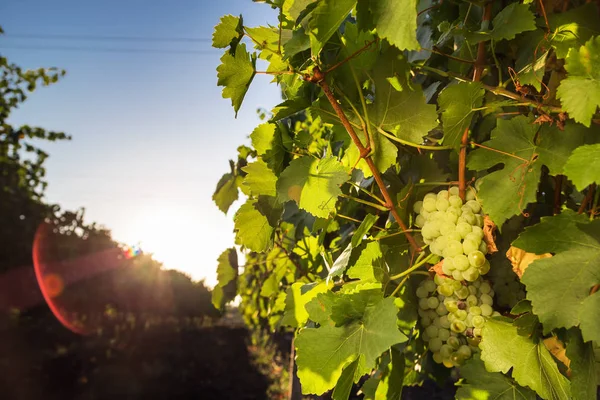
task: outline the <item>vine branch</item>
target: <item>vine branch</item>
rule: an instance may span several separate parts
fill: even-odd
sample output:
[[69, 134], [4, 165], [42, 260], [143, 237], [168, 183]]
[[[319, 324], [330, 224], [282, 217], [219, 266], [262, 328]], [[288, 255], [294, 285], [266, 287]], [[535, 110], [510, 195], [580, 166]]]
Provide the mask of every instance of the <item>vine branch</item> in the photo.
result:
[[[393, 201], [390, 195], [378, 169], [375, 165], [370, 155], [371, 149], [363, 145], [341, 107], [335, 97], [325, 79], [326, 74], [321, 71], [318, 67], [314, 67], [312, 76], [305, 76], [306, 80], [314, 83], [320, 86], [344, 127], [359, 151], [360, 157], [364, 159], [369, 167], [386, 203], [385, 206], [388, 209], [403, 231], [408, 231], [408, 228], [400, 217]], [[413, 250], [420, 251], [420, 247], [416, 242], [413, 236], [409, 232], [405, 232], [405, 236]]]

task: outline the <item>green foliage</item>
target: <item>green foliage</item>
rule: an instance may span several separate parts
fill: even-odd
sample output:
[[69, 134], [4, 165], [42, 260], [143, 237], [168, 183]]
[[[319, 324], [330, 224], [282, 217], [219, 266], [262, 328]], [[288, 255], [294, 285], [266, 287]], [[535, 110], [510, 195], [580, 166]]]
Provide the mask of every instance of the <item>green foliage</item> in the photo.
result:
[[223, 87], [223, 98], [230, 98], [236, 115], [241, 105], [245, 95], [254, 77], [255, 73], [256, 57], [249, 55], [243, 43], [236, 47], [235, 55], [228, 52], [221, 57], [221, 63], [217, 69], [218, 85]]
[[593, 183], [600, 183], [600, 144], [593, 145], [587, 145], [581, 146], [574, 150], [564, 166], [564, 172], [573, 182], [578, 189], [581, 190]]
[[537, 254], [549, 252], [555, 253], [554, 257], [534, 261], [524, 273], [522, 280], [527, 287], [527, 297], [532, 303], [534, 313], [539, 317], [546, 331], [561, 327], [568, 328], [582, 324], [581, 329], [585, 340], [600, 340], [600, 318], [597, 307], [600, 293], [589, 294], [593, 286], [600, 283], [600, 221], [590, 222], [584, 215], [577, 215], [570, 210], [556, 216], [543, 218], [541, 223], [525, 230], [513, 244], [518, 247]]
[[578, 49], [572, 49], [568, 54], [566, 58], [565, 68], [568, 73], [567, 79], [563, 80], [558, 88], [557, 95], [565, 109], [574, 120], [588, 127], [590, 126], [591, 120], [600, 105], [600, 37], [592, 38]]
[[532, 389], [540, 396], [545, 399], [569, 399], [571, 386], [568, 380], [560, 372], [552, 356], [543, 343], [535, 343], [529, 338], [518, 335], [516, 327], [508, 322], [495, 320], [487, 320], [483, 334], [485, 338], [480, 345], [481, 349], [481, 358], [485, 363], [486, 371], [507, 373], [512, 369], [511, 374], [517, 383]]
[[[518, 2], [468, 2], [361, 0], [287, 0], [266, 2], [279, 13], [278, 26], [245, 27], [236, 17], [225, 17], [214, 33], [227, 48], [218, 76], [238, 111], [258, 57], [281, 90], [282, 100], [250, 135], [252, 148], [241, 153], [217, 187], [216, 204], [225, 211], [240, 189], [249, 198], [234, 217], [237, 242], [246, 258], [243, 270], [236, 279], [242, 315], [249, 325], [273, 331], [295, 329], [298, 371], [304, 392], [347, 400], [363, 376], [369, 375], [361, 389], [366, 399], [399, 399], [404, 387], [431, 380], [441, 383], [450, 375], [460, 377], [457, 398], [512, 398], [535, 399], [590, 398], [596, 386], [593, 341], [600, 341], [598, 248], [600, 235], [597, 155], [600, 138], [597, 93], [600, 22], [597, 4]], [[431, 351], [453, 328], [432, 288], [430, 298], [422, 299], [425, 276], [445, 272], [439, 257], [444, 243], [432, 238], [454, 234], [453, 253], [487, 253], [490, 268], [491, 286], [479, 293], [482, 284], [439, 290], [474, 291], [488, 303], [506, 293], [528, 299], [514, 310], [514, 324], [497, 318], [499, 313], [509, 313], [514, 301], [499, 301], [486, 311], [483, 328], [455, 329], [463, 332], [457, 348]], [[572, 371], [557, 365], [543, 342], [551, 336], [565, 341]], [[473, 207], [456, 202], [456, 180]], [[520, 260], [506, 258], [511, 243], [525, 253]], [[437, 192], [423, 214], [423, 195]], [[522, 279], [511, 273], [511, 260], [523, 274]]]
[[513, 400], [518, 399], [535, 400], [536, 396], [534, 392], [527, 388], [522, 387], [517, 384], [510, 378], [498, 372], [488, 372], [483, 362], [477, 356], [470, 360], [460, 369], [461, 375], [466, 381], [466, 384], [461, 384], [456, 394], [456, 400], [465, 400], [485, 398], [491, 398], [501, 400]]

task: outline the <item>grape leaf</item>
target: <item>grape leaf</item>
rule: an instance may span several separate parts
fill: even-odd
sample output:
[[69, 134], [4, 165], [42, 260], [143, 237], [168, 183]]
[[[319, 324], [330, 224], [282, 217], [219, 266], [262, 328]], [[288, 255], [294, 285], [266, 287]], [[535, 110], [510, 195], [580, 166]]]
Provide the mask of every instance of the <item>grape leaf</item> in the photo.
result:
[[259, 209], [261, 205], [258, 200], [250, 198], [240, 208], [235, 215], [234, 219], [236, 236], [236, 243], [240, 244], [253, 251], [258, 252], [263, 252], [271, 248], [273, 239], [274, 228], [270, 225], [267, 217]]
[[218, 257], [217, 272], [217, 283], [212, 292], [212, 303], [217, 309], [221, 308], [224, 302], [232, 300], [235, 295], [235, 291], [232, 293], [227, 293], [222, 289], [239, 276], [238, 275], [238, 268], [237, 253], [235, 248], [230, 248], [221, 253], [222, 254]]
[[304, 98], [294, 98], [292, 99], [288, 99], [274, 107], [272, 111], [273, 116], [271, 117], [271, 121], [274, 122], [293, 115], [307, 108], [311, 105], [310, 101]]
[[260, 295], [263, 297], [269, 297], [276, 296], [282, 283], [283, 278], [289, 273], [295, 271], [294, 263], [290, 260], [280, 248], [276, 248], [267, 255], [267, 265], [269, 268], [268, 272], [269, 274], [268, 278], [264, 280], [260, 289]]
[[600, 17], [597, 4], [591, 2], [562, 13], [552, 13], [548, 15], [548, 21], [553, 30], [551, 37], [551, 44], [555, 50], [557, 58], [565, 58], [570, 49], [578, 47], [582, 45], [589, 40], [592, 36], [600, 34]]
[[331, 212], [334, 212], [337, 198], [341, 192], [339, 185], [347, 181], [349, 177], [346, 170], [335, 157], [319, 159], [307, 156], [293, 160], [290, 164], [282, 173], [277, 183], [278, 198], [282, 201], [294, 200], [300, 208], [317, 217], [327, 218]]
[[369, 8], [379, 36], [386, 39], [400, 50], [418, 50], [420, 46], [417, 40], [417, 0], [407, 0], [400, 2], [396, 0], [371, 0], [369, 3]]
[[443, 143], [453, 147], [457, 152], [460, 150], [461, 140], [464, 132], [471, 124], [474, 112], [474, 109], [481, 107], [485, 92], [480, 83], [460, 83], [455, 85], [451, 85], [445, 88], [440, 94], [438, 99], [438, 103], [441, 113], [441, 118], [444, 132]]
[[336, 295], [331, 292], [326, 292], [319, 294], [306, 304], [305, 308], [308, 313], [310, 320], [311, 320], [321, 325], [329, 324], [333, 324], [330, 318], [332, 310], [333, 305], [336, 299]]
[[382, 130], [393, 133], [397, 137], [403, 140], [419, 144], [423, 142], [423, 138], [431, 130], [438, 125], [436, 107], [426, 103], [424, 94], [419, 84], [408, 83], [408, 67], [406, 61], [396, 48], [391, 48], [380, 57], [372, 73], [372, 77], [375, 83], [376, 91], [375, 101], [368, 108], [370, 122], [374, 127], [373, 131]]
[[580, 191], [592, 183], [600, 183], [600, 144], [593, 145], [587, 145], [581, 146], [574, 150], [564, 166], [564, 172]]
[[600, 104], [600, 36], [591, 39], [578, 49], [576, 48], [571, 49], [566, 58], [565, 68], [568, 73], [567, 79], [562, 80], [557, 90], [557, 98], [559, 98], [563, 107], [574, 120], [588, 127], [590, 126], [592, 118]]
[[350, 14], [355, 5], [357, 0], [321, 0], [312, 13], [312, 18], [309, 25], [309, 33], [312, 52], [313, 56], [317, 56], [328, 40], [338, 29], [343, 22]]
[[266, 162], [270, 169], [277, 174], [282, 171], [287, 150], [287, 149], [291, 144], [291, 140], [275, 123], [263, 123], [254, 129], [250, 136], [253, 147], [256, 149], [258, 155]]
[[472, 170], [481, 171], [503, 163], [504, 167], [480, 178], [481, 184], [478, 195], [485, 211], [497, 226], [501, 228], [503, 223], [512, 216], [520, 214], [527, 205], [535, 200], [543, 164], [555, 175], [562, 173], [564, 165], [572, 150], [583, 142], [583, 133], [573, 124], [568, 124], [563, 133], [556, 127], [533, 125], [533, 118], [519, 116], [509, 120], [499, 119], [496, 127], [491, 134], [491, 139], [482, 144], [497, 151], [483, 148], [475, 150], [469, 155], [467, 167]]
[[298, 376], [301, 382], [303, 393], [307, 394], [311, 393], [320, 394], [334, 387], [341, 375], [343, 368], [358, 359], [359, 363], [357, 374], [362, 375], [368, 372], [373, 368], [378, 357], [391, 346], [397, 343], [405, 342], [407, 338], [398, 329], [396, 325], [396, 309], [393, 298], [386, 298], [371, 307], [366, 308], [361, 319], [340, 327], [325, 325], [318, 328], [304, 328], [297, 336], [295, 340], [298, 370]]
[[287, 16], [294, 22], [308, 6], [317, 0], [284, 0], [281, 8], [283, 13]]
[[306, 283], [300, 282], [295, 282], [288, 288], [287, 293], [284, 316], [281, 321], [281, 324], [293, 327], [301, 327], [305, 325], [309, 317], [309, 313], [307, 312], [306, 305], [318, 295], [322, 293], [327, 293], [328, 289], [327, 283], [323, 281], [321, 282]]
[[254, 77], [255, 73], [256, 55], [249, 56], [244, 43], [238, 45], [234, 56], [227, 51], [220, 59], [221, 63], [217, 68], [218, 86], [223, 86], [222, 98], [230, 98], [235, 112], [236, 117], [246, 93]]
[[600, 293], [589, 295], [591, 287], [600, 283], [600, 220], [591, 222], [583, 215], [578, 215], [568, 209], [554, 217], [544, 217], [539, 224], [526, 228], [513, 244], [518, 247], [537, 254], [549, 252], [556, 253], [553, 257], [534, 261], [523, 274], [522, 281], [527, 286], [527, 298], [531, 301], [534, 313], [538, 316], [546, 332], [559, 327], [571, 328], [584, 321], [589, 325], [581, 326], [585, 341], [600, 340], [600, 308], [594, 308], [600, 297]]
[[234, 201], [238, 199], [239, 194], [235, 176], [231, 173], [227, 173], [222, 176], [218, 183], [215, 191], [212, 197], [213, 200], [217, 206], [223, 213], [227, 213], [231, 205]]
[[262, 159], [258, 159], [257, 161], [253, 162], [242, 168], [247, 174], [244, 178], [243, 183], [245, 185], [249, 188], [252, 195], [257, 196], [261, 195], [276, 196], [276, 186], [277, 178], [275, 174]]
[[488, 372], [478, 355], [476, 353], [465, 365], [460, 368], [460, 374], [468, 383], [461, 383], [456, 395], [457, 400], [485, 399], [504, 400], [515, 400], [519, 399], [528, 400], [536, 400], [536, 395], [532, 390], [522, 387], [517, 384], [510, 378], [498, 372]]
[[231, 45], [232, 49], [236, 47], [243, 35], [243, 24], [241, 16], [239, 18], [232, 15], [226, 15], [221, 18], [219, 24], [215, 26], [212, 38], [212, 46], [216, 48], [224, 48]]
[[[380, 172], [384, 172], [389, 168], [396, 163], [398, 148], [384, 136], [374, 131], [373, 136], [374, 151], [371, 156], [377, 168]], [[362, 171], [365, 178], [373, 176], [372, 172], [365, 159], [360, 158], [360, 153], [355, 144], [351, 142], [341, 161], [344, 166], [350, 168], [356, 166], [356, 168]], [[367, 144], [363, 130], [356, 130], [355, 132], [363, 144]]]
[[596, 362], [594, 353], [593, 342], [584, 343], [579, 330], [575, 328], [571, 328], [568, 332], [566, 355], [570, 361], [572, 392], [574, 400], [596, 400], [598, 382], [596, 372]]
[[383, 282], [387, 276], [387, 269], [379, 241], [369, 241], [371, 242], [366, 242], [358, 248], [360, 252], [358, 257], [348, 270], [347, 273], [348, 277], [355, 279], [359, 279], [363, 281], [370, 281]]
[[342, 276], [347, 266], [351, 256], [352, 252], [352, 244], [351, 242], [337, 258], [331, 267], [328, 274], [327, 279], [328, 283], [334, 277]]
[[570, 400], [570, 383], [560, 372], [551, 354], [541, 342], [535, 343], [529, 338], [518, 335], [517, 330], [511, 323], [494, 319], [487, 319], [482, 332], [483, 339], [480, 344], [481, 358], [484, 362], [487, 372], [501, 372], [507, 374], [512, 367], [512, 376], [520, 385], [528, 387], [536, 391], [539, 396], [545, 399]]
[[509, 40], [514, 39], [516, 35], [526, 31], [531, 31], [536, 29], [535, 22], [535, 18], [528, 5], [516, 3], [512, 3], [506, 7], [495, 16], [492, 22], [493, 26], [491, 33], [491, 37], [495, 40], [499, 41], [504, 39]]

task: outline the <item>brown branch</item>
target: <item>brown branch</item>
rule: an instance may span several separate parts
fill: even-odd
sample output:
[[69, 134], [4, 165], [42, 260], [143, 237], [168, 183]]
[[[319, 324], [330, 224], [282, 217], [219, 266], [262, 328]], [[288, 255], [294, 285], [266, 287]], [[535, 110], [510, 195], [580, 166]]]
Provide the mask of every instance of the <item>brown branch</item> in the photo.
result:
[[[459, 156], [458, 178], [459, 182], [459, 195], [462, 200], [465, 201], [466, 183], [466, 156], [469, 139], [469, 127], [467, 126], [461, 139], [461, 146]], [[472, 82], [479, 82], [481, 79], [485, 65], [486, 58], [485, 49], [485, 42], [481, 41], [478, 45], [477, 57], [475, 62]], [[484, 14], [482, 18], [482, 25], [491, 20], [492, 3], [490, 2], [485, 7]]]
[[[305, 80], [315, 83], [321, 87], [326, 96], [341, 122], [357, 148], [361, 157], [365, 159], [381, 192], [385, 202], [385, 207], [388, 209], [403, 231], [408, 231], [407, 227], [398, 214], [395, 204], [390, 195], [378, 169], [375, 165], [370, 155], [371, 148], [363, 145], [341, 107], [337, 101], [328, 84], [325, 80], [325, 74], [317, 67], [315, 67], [312, 76], [306, 76]], [[413, 237], [409, 232], [405, 232], [405, 236], [413, 249], [418, 252], [420, 248]]]
[[371, 41], [366, 43], [363, 47], [359, 49], [341, 61], [328, 68], [325, 72], [325, 74], [326, 74], [336, 69], [347, 62], [353, 58], [357, 56], [367, 49], [373, 44], [379, 41], [379, 38], [376, 38]]
[[578, 210], [578, 214], [580, 214], [584, 213], [587, 206], [589, 204], [593, 197], [595, 186], [593, 183], [591, 186], [590, 184], [588, 191], [581, 204]]
[[544, 18], [546, 27], [547, 28], [547, 32], [549, 32], [551, 31], [546, 13], [544, 3], [543, 5], [543, 0], [539, 0], [538, 2], [540, 7], [541, 12]]

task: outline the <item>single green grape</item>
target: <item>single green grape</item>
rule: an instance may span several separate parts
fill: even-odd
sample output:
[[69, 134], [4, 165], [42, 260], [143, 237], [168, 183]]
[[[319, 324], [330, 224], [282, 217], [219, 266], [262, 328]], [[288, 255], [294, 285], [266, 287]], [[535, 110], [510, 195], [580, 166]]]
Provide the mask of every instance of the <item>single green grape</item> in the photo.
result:
[[[448, 297], [453, 295], [454, 291], [451, 284], [443, 284], [439, 286], [438, 287], [438, 293], [443, 294], [441, 295]], [[442, 264], [442, 268], [443, 270], [443, 266]]]
[[469, 282], [472, 282], [478, 279], [480, 275], [480, 273], [476, 268], [472, 267], [471, 267], [467, 269], [468, 270], [462, 272], [462, 275], [463, 279]]
[[[425, 288], [428, 293], [432, 293], [436, 291], [437, 286], [433, 280], [428, 279], [423, 282], [423, 287]], [[432, 308], [436, 308], [434, 307], [429, 307]]]
[[420, 319], [421, 325], [425, 328], [431, 325], [432, 324], [432, 320], [427, 316], [425, 316]]
[[480, 242], [479, 251], [483, 253], [484, 255], [488, 253], [487, 243], [484, 241]]
[[454, 316], [459, 320], [465, 320], [468, 314], [466, 310], [460, 310], [460, 309], [455, 312], [454, 311]]
[[476, 295], [478, 292], [478, 291], [477, 287], [472, 284], [476, 282], [473, 282], [467, 286], [468, 289], [470, 294], [472, 295]]
[[485, 255], [481, 252], [477, 250], [476, 250], [469, 253], [468, 254], [468, 261], [472, 267], [481, 267], [486, 261]]
[[439, 352], [435, 353], [433, 353], [432, 357], [435, 363], [440, 364], [442, 364], [443, 360], [443, 358]]
[[[456, 226], [456, 232], [460, 234], [461, 238], [465, 238], [467, 234], [471, 233], [472, 231], [472, 226], [467, 222], [458, 222]], [[459, 221], [461, 217], [462, 218], [464, 217], [462, 215], [459, 219]]]
[[439, 196], [436, 202], [436, 206], [437, 210], [441, 211], [445, 211], [450, 207], [450, 203], [449, 202], [446, 198], [441, 198]]
[[[445, 237], [445, 242], [446, 244], [448, 240], [449, 239], [445, 236], [450, 234], [456, 230], [456, 226], [453, 222], [447, 221], [445, 221], [441, 224], [440, 229], [441, 237]], [[445, 247], [445, 245], [441, 247]]]
[[422, 215], [420, 214], [416, 216], [414, 224], [418, 227], [421, 228], [425, 225], [426, 221], [426, 218]]
[[[445, 315], [448, 314], [448, 310], [446, 308], [443, 303], [440, 303], [436, 309], [435, 312], [436, 310], [437, 315], [441, 316], [440, 317]], [[439, 318], [438, 319], [439, 321]]]
[[466, 329], [466, 324], [461, 320], [457, 319], [451, 323], [451, 329], [453, 332], [460, 333], [464, 332]]
[[453, 186], [448, 189], [449, 194], [452, 196], [458, 196], [459, 194], [459, 188], [457, 186]]
[[481, 309], [481, 315], [485, 316], [487, 317], [492, 315], [493, 314], [493, 310], [491, 306], [491, 305], [483, 303], [479, 306]]
[[448, 200], [450, 204], [451, 207], [456, 208], [461, 208], [463, 204], [463, 203], [459, 196], [455, 195], [451, 195]]
[[460, 215], [458, 213], [454, 208], [451, 207], [446, 210], [446, 222], [451, 223], [455, 226]]
[[477, 315], [472, 317], [472, 323], [475, 328], [482, 328], [485, 323], [485, 318], [479, 315]]
[[461, 344], [460, 345], [460, 341], [457, 336], [452, 336], [447, 340], [447, 344], [450, 348], [450, 352], [453, 352], [454, 350], [459, 348]]
[[467, 298], [470, 293], [467, 287], [463, 286], [460, 286], [462, 287], [458, 290], [455, 290], [455, 294], [459, 299], [463, 300]]
[[432, 212], [437, 211], [436, 203], [436, 199], [433, 199], [425, 197], [423, 201], [422, 209], [426, 210], [426, 211], [431, 213]]
[[476, 306], [478, 306], [477, 305], [479, 301], [477, 297], [474, 295], [472, 294], [467, 297], [466, 302], [469, 307]]
[[418, 298], [423, 298], [428, 297], [429, 293], [427, 291], [424, 287], [421, 286], [416, 289], [416, 294]]
[[421, 211], [423, 207], [423, 201], [418, 201], [414, 203], [413, 207], [413, 211], [417, 214], [419, 214]]
[[480, 296], [480, 300], [482, 304], [486, 304], [490, 306], [494, 305], [493, 304], [493, 300], [492, 297], [488, 294], [483, 294]]
[[419, 307], [423, 310], [428, 310], [429, 307], [428, 302], [428, 298], [423, 298], [419, 299]]
[[[465, 211], [464, 210], [461, 216], [466, 222], [472, 226], [477, 224], [477, 221], [474, 214], [469, 210], [469, 212]], [[469, 230], [472, 231], [472, 228]]]
[[438, 334], [438, 329], [435, 325], [431, 325], [427, 327], [425, 331], [430, 338], [436, 338]]
[[482, 313], [482, 311], [480, 307], [476, 305], [469, 307], [469, 311], [472, 315], [477, 316], [481, 315]]
[[444, 302], [444, 304], [449, 313], [453, 313], [457, 311], [458, 309], [458, 305], [456, 300], [449, 299], [445, 299]]
[[[454, 351], [454, 349], [452, 345], [448, 344], [443, 344], [439, 350], [439, 352], [442, 356], [444, 358], [449, 358], [452, 354]], [[460, 346], [460, 344], [457, 345]]]
[[[478, 250], [480, 241], [476, 241], [471, 239], [467, 239], [465, 236], [465, 238], [462, 244], [463, 244], [463, 250], [464, 254], [470, 254], [470, 253]], [[467, 236], [471, 235], [473, 233], [468, 233]]]
[[470, 200], [465, 203], [465, 205], [467, 205], [471, 209], [474, 214], [480, 213], [481, 209], [481, 205], [475, 200]]
[[471, 357], [472, 353], [471, 354], [471, 349], [466, 345], [462, 345], [458, 348], [457, 352], [460, 358], [461, 357], [463, 359], [467, 359]]
[[449, 193], [448, 190], [442, 190], [437, 193], [437, 199], [447, 199], [449, 197]]
[[489, 261], [485, 260], [487, 261], [480, 267], [479, 268], [479, 273], [482, 275], [484, 275], [488, 273], [490, 269], [491, 265], [490, 265]]
[[445, 342], [450, 336], [450, 332], [448, 328], [439, 328], [438, 331], [438, 338], [443, 341]]
[[483, 229], [481, 227], [474, 225], [476, 226], [472, 226], [472, 233], [476, 235], [481, 239], [479, 240], [483, 239], [484, 235]]
[[444, 315], [439, 318], [439, 324], [440, 328], [449, 329], [450, 327], [450, 322], [447, 316], [451, 314], [446, 314], [448, 315]]
[[448, 240], [448, 242], [444, 250], [443, 249], [443, 254], [444, 258], [454, 257], [458, 255], [463, 254], [463, 250], [462, 245], [460, 241], [452, 240]]
[[440, 338], [436, 337], [435, 338], [431, 338], [429, 341], [429, 350], [435, 353], [436, 352], [438, 352], [441, 348], [443, 344], [442, 340]]
[[479, 292], [483, 294], [489, 294], [489, 293], [492, 289], [491, 290], [491, 285], [487, 282], [482, 282], [479, 288]]
[[477, 199], [476, 198], [476, 194], [475, 189], [474, 189], [470, 187], [466, 189], [465, 199], [468, 201]]
[[474, 328], [473, 333], [474, 336], [480, 338], [482, 337], [482, 328]]
[[464, 271], [468, 269], [470, 265], [469, 264], [469, 259], [463, 254], [459, 254], [453, 258], [453, 264], [455, 268], [456, 269], [460, 271]]
[[433, 310], [434, 310], [438, 307], [439, 303], [439, 300], [436, 298], [438, 297], [429, 297], [427, 301], [428, 301], [428, 307]]
[[453, 270], [452, 273], [452, 278], [458, 281], [459, 281], [463, 280], [462, 276], [462, 272], [458, 270]]

